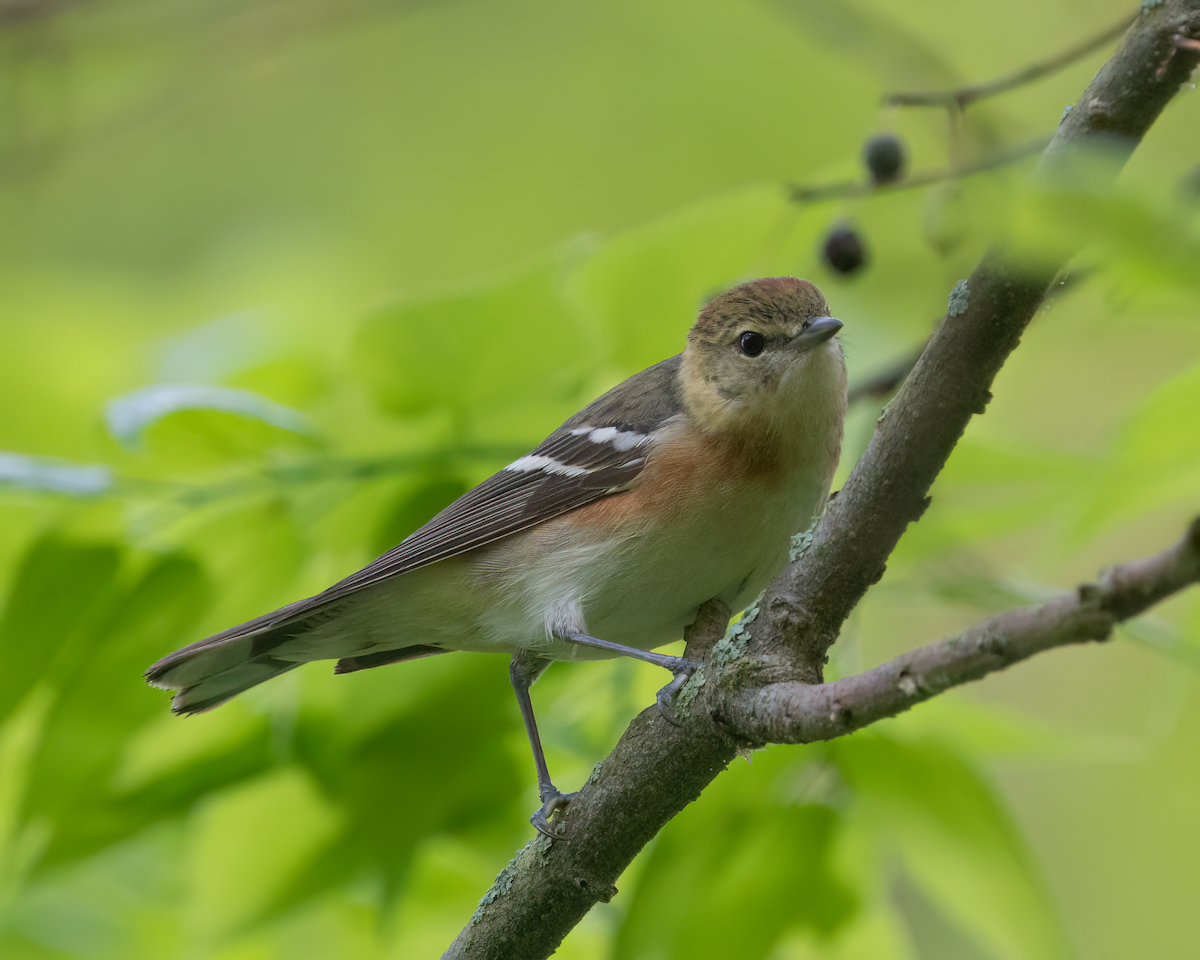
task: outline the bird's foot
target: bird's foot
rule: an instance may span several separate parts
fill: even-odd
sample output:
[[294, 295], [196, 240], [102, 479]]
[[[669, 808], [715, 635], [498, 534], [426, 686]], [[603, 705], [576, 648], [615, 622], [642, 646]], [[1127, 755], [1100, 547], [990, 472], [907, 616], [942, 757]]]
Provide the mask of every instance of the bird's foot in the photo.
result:
[[657, 692], [656, 701], [659, 712], [668, 722], [677, 727], [683, 725], [674, 712], [674, 697], [697, 670], [701, 667], [700, 663], [682, 658], [674, 658], [677, 662], [667, 667], [672, 670], [673, 680]]
[[551, 786], [549, 790], [543, 790], [541, 794], [542, 806], [530, 819], [531, 823], [539, 833], [552, 840], [566, 840], [565, 836], [552, 828], [549, 821], [555, 812], [565, 809], [577, 793], [563, 794]]

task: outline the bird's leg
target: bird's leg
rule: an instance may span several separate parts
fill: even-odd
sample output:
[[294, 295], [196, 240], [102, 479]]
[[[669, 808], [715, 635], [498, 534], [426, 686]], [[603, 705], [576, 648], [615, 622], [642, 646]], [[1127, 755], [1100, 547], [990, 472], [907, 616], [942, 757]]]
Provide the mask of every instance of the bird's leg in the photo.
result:
[[659, 666], [672, 672], [673, 680], [657, 692], [656, 701], [660, 714], [669, 722], [676, 726], [681, 726], [674, 713], [673, 704], [674, 696], [702, 664], [680, 657], [671, 656], [652, 652], [579, 633], [565, 633], [562, 638], [574, 643], [610, 651]]
[[531, 818], [532, 825], [542, 834], [552, 839], [563, 839], [562, 835], [552, 830], [548, 821], [554, 812], [567, 806], [574, 794], [564, 795], [551, 782], [531, 702], [530, 687], [550, 663], [545, 659], [518, 652], [513, 656], [510, 666], [510, 676], [525, 725], [536, 764], [539, 793], [542, 806]]

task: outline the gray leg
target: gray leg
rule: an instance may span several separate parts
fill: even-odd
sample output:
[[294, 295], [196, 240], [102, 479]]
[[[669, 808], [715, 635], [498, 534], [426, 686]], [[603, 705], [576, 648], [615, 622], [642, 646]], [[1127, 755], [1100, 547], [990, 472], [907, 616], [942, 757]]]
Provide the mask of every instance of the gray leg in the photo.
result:
[[578, 633], [567, 633], [561, 637], [570, 642], [610, 651], [659, 666], [672, 672], [673, 678], [670, 683], [658, 691], [656, 702], [661, 715], [676, 727], [681, 725], [674, 713], [673, 704], [674, 696], [700, 666], [700, 663], [683, 658], [655, 653]]
[[513, 656], [510, 666], [510, 678], [515, 691], [535, 760], [540, 798], [542, 806], [531, 818], [531, 822], [538, 832], [552, 839], [562, 839], [562, 835], [552, 830], [549, 824], [549, 818], [555, 811], [566, 807], [574, 795], [563, 795], [551, 782], [533, 711], [529, 690], [532, 684], [550, 663], [546, 659], [519, 652]]

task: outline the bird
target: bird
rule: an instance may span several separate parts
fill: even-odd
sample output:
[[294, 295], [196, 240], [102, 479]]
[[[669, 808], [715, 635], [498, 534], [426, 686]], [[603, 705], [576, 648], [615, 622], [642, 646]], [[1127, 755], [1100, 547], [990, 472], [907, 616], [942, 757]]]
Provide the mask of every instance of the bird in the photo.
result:
[[842, 328], [819, 289], [807, 280], [783, 275], [741, 283], [705, 303], [687, 335], [684, 351], [628, 378], [573, 415], [539, 445], [457, 499], [389, 552], [318, 594], [176, 650], [145, 671], [149, 684], [174, 691], [172, 707], [180, 715], [201, 712], [308, 661], [334, 659], [339, 675], [452, 651], [504, 652], [511, 657], [510, 677], [534, 755], [541, 806], [530, 820], [539, 833], [558, 838], [550, 819], [571, 802], [551, 781], [534, 716], [529, 688], [551, 662], [628, 656], [666, 668], [674, 676], [658, 695], [659, 708], [671, 722], [673, 697], [700, 664], [653, 651], [680, 638], [705, 602], [718, 599], [733, 611], [745, 608], [787, 563], [792, 536], [808, 527], [826, 502], [840, 453], [846, 404], [846, 368], [837, 332]]

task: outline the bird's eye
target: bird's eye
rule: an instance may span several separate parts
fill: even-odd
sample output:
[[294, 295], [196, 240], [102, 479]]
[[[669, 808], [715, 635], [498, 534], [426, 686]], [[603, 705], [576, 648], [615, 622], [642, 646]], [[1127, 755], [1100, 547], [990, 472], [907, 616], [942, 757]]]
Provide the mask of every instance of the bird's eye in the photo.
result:
[[753, 331], [745, 331], [739, 337], [738, 342], [741, 352], [745, 355], [751, 357], [756, 357], [762, 353], [765, 347], [765, 338], [761, 333]]

